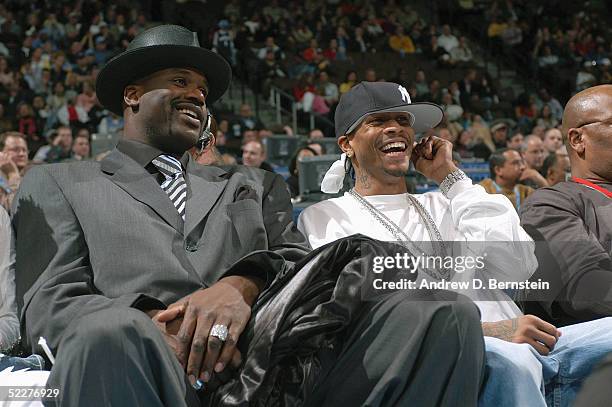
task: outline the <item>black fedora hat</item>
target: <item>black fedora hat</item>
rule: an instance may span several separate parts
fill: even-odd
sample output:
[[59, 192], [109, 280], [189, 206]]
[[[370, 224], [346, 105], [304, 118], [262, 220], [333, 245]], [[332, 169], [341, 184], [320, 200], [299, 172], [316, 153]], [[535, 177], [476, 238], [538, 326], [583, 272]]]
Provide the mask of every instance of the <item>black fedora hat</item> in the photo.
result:
[[123, 112], [123, 93], [125, 87], [136, 80], [141, 79], [158, 71], [169, 68], [192, 68], [203, 74], [207, 79], [209, 90], [206, 101], [209, 106], [224, 94], [228, 87], [231, 79], [231, 69], [228, 63], [219, 55], [207, 49], [200, 47], [197, 34], [181, 26], [175, 25], [160, 25], [147, 30], [138, 35], [131, 41], [126, 50], [109, 61], [99, 73], [96, 83], [96, 94], [102, 105], [112, 112], [121, 116]]

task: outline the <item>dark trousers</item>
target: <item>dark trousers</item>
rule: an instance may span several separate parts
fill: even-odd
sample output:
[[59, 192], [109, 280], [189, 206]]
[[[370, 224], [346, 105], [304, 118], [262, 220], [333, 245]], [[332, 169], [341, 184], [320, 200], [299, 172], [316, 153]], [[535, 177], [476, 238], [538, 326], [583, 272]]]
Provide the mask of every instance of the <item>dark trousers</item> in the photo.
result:
[[439, 301], [414, 301], [399, 292], [381, 302], [365, 302], [363, 314], [349, 329], [350, 337], [337, 358], [328, 363], [329, 367], [328, 374], [320, 379], [307, 405], [314, 406], [476, 406], [484, 367], [484, 344], [479, 313], [476, 306], [470, 301], [454, 293], [438, 292]]
[[[413, 301], [399, 292], [382, 301], [364, 303], [362, 310], [345, 334], [348, 338], [337, 354], [320, 355], [324, 372], [316, 382], [305, 404], [315, 406], [356, 406], [360, 405], [375, 406], [476, 406], [484, 363], [484, 343], [476, 305], [467, 301]], [[61, 388], [60, 406], [194, 406], [202, 404], [189, 385], [178, 361], [146, 314], [134, 309], [114, 308], [94, 313], [72, 323], [62, 339], [48, 386]]]

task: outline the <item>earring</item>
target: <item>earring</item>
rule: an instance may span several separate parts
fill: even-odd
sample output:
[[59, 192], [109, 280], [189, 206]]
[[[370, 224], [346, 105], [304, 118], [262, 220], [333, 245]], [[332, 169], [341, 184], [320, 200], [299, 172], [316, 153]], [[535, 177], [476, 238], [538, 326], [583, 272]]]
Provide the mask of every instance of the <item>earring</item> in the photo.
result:
[[352, 158], [353, 154], [354, 154], [353, 150], [348, 150], [346, 154], [346, 155], [348, 158]]

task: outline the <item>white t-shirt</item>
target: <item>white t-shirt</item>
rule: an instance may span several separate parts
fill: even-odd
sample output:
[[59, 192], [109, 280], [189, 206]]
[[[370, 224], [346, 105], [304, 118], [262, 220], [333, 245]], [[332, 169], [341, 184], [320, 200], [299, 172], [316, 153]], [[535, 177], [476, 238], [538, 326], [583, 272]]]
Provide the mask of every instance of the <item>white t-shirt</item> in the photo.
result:
[[[444, 241], [467, 242], [458, 246], [464, 253], [453, 251], [452, 256], [468, 254], [472, 256], [484, 255], [485, 267], [482, 271], [468, 270], [453, 277], [454, 282], [475, 277], [486, 281], [490, 278], [518, 281], [527, 280], [537, 267], [537, 261], [533, 252], [534, 242], [520, 225], [518, 216], [510, 201], [503, 195], [489, 194], [479, 185], [472, 185], [471, 179], [454, 183], [448, 194], [448, 200], [440, 191], [413, 195], [430, 214]], [[347, 236], [359, 233], [381, 241], [396, 241], [395, 237], [378, 221], [350, 194], [346, 193], [341, 197], [322, 201], [305, 209], [299, 218], [298, 229], [303, 232], [314, 249], [325, 244]], [[409, 204], [406, 194], [366, 196], [367, 201], [393, 221], [414, 242], [431, 241], [429, 233], [415, 208]], [[483, 322], [490, 322], [514, 318], [523, 314], [514, 302], [502, 290], [479, 292], [477, 304], [481, 311]], [[469, 292], [462, 290], [463, 294], [470, 296]]]

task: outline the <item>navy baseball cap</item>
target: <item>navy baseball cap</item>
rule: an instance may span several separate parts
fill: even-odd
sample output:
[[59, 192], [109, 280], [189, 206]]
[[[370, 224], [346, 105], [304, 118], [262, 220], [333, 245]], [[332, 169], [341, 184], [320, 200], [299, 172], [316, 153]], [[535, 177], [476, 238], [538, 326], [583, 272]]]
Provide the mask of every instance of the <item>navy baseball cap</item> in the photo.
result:
[[416, 133], [422, 133], [438, 125], [443, 117], [443, 111], [441, 107], [435, 104], [426, 102], [412, 103], [407, 89], [397, 83], [389, 82], [364, 82], [356, 85], [341, 97], [335, 113], [335, 131], [337, 137], [348, 134], [355, 130], [368, 115], [376, 113], [393, 112], [405, 112], [409, 114], [411, 119], [411, 126]]

